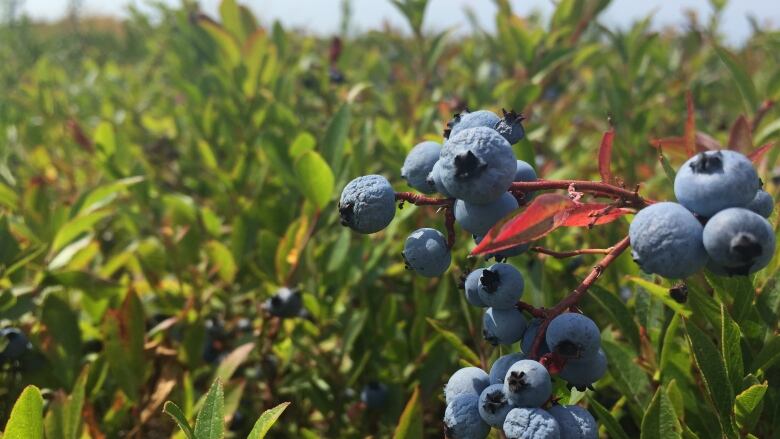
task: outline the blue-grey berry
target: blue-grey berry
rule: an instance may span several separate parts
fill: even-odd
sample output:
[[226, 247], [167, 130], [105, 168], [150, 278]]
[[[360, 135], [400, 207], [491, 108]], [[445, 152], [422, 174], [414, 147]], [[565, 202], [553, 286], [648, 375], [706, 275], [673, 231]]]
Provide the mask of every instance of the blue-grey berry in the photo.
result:
[[367, 234], [374, 233], [383, 229], [393, 220], [396, 210], [395, 193], [391, 185], [382, 175], [368, 175], [359, 177], [349, 182], [342, 192], [339, 204], [339, 212], [342, 225], [347, 226], [360, 233]]
[[0, 352], [0, 365], [3, 360], [18, 360], [29, 348], [30, 344], [25, 334], [17, 328], [10, 327], [0, 330], [0, 339], [6, 339], [3, 341], [4, 345], [0, 343], [3, 348]]
[[489, 128], [493, 130], [497, 127], [501, 120], [496, 114], [488, 110], [477, 110], [479, 111], [461, 113], [456, 123], [451, 128], [449, 136], [450, 139], [456, 136], [461, 132], [467, 129], [479, 127]]
[[521, 114], [517, 113], [513, 110], [508, 112], [502, 109], [502, 114], [503, 116], [495, 126], [496, 131], [500, 134], [511, 144], [515, 144], [523, 138], [525, 134], [522, 122], [526, 118]]
[[439, 162], [441, 167], [439, 173], [442, 182], [447, 192], [456, 198], [476, 204], [488, 204], [495, 200], [507, 191], [513, 180], [516, 170], [516, 159], [510, 144], [493, 129], [482, 127], [465, 129], [450, 138], [443, 146]]
[[479, 280], [479, 295], [483, 302], [488, 306], [500, 309], [511, 309], [522, 295], [524, 287], [524, 280], [522, 274], [514, 266], [504, 263], [496, 263], [483, 270]]
[[483, 336], [486, 341], [493, 345], [510, 345], [517, 342], [521, 339], [526, 327], [527, 323], [521, 312], [514, 308], [504, 309], [488, 308], [483, 317]]
[[508, 370], [514, 363], [527, 358], [523, 353], [512, 353], [499, 357], [493, 364], [490, 371], [489, 376], [491, 384], [498, 384], [503, 383]]
[[437, 192], [441, 194], [447, 198], [452, 198], [452, 197], [444, 186], [444, 185], [441, 179], [441, 162], [439, 159], [434, 165], [431, 171], [426, 179], [426, 183], [428, 186], [430, 192]]
[[562, 438], [571, 439], [598, 439], [598, 425], [592, 415], [585, 409], [576, 405], [565, 406], [559, 405], [555, 405], [548, 410], [548, 413], [554, 417], [558, 424], [560, 429]]
[[454, 214], [456, 222], [464, 229], [469, 232], [476, 235], [484, 235], [500, 220], [519, 207], [517, 200], [511, 193], [505, 192], [496, 200], [488, 204], [475, 204], [460, 200], [456, 200], [454, 207]]
[[748, 209], [766, 218], [770, 216], [774, 208], [774, 199], [769, 193], [762, 189], [757, 192], [754, 198], [746, 207]]
[[273, 316], [283, 318], [301, 317], [303, 306], [302, 297], [300, 291], [286, 287], [282, 287], [277, 290], [275, 294], [263, 303], [262, 308], [266, 310]]
[[636, 214], [629, 228], [629, 234], [633, 258], [643, 271], [657, 274], [669, 278], [685, 278], [699, 271], [707, 263], [707, 255], [702, 242], [703, 227], [693, 214], [680, 204], [669, 202], [661, 202], [650, 205]]
[[539, 362], [532, 360], [520, 360], [512, 365], [507, 372], [504, 381], [504, 388], [508, 398], [512, 403], [518, 407], [540, 407], [550, 398], [552, 390], [552, 385], [550, 376], [546, 368]]
[[549, 324], [546, 331], [546, 341], [551, 350], [566, 359], [587, 358], [596, 355], [600, 347], [600, 332], [593, 320], [579, 313], [566, 313], [556, 316]]
[[775, 251], [775, 236], [771, 224], [762, 216], [749, 210], [741, 208], [731, 208], [720, 211], [709, 220], [704, 228], [703, 237], [704, 246], [708, 254], [714, 263], [724, 268], [729, 274], [738, 275], [746, 275], [764, 268], [771, 260]]
[[751, 161], [744, 155], [735, 151], [727, 150], [702, 152], [686, 161], [675, 175], [674, 190], [678, 202], [693, 212], [705, 217], [709, 217], [721, 210], [731, 207], [744, 207], [752, 201], [760, 187], [760, 181]]
[[479, 279], [481, 276], [484, 269], [482, 267], [471, 272], [466, 278], [464, 285], [465, 295], [466, 299], [471, 305], [479, 307], [485, 307], [487, 306], [482, 300], [479, 295]]
[[441, 146], [439, 143], [431, 141], [425, 141], [416, 145], [408, 154], [401, 169], [401, 175], [412, 188], [427, 194], [435, 192], [435, 188], [428, 184], [427, 179], [439, 157]]
[[490, 426], [482, 420], [479, 411], [479, 395], [468, 394], [466, 395], [461, 395], [448, 403], [445, 412], [444, 420], [445, 428], [445, 437], [448, 439], [484, 439], [490, 433]]
[[381, 409], [385, 404], [388, 398], [389, 393], [386, 385], [382, 383], [374, 381], [372, 381], [363, 387], [360, 396], [362, 401], [369, 410]]
[[561, 439], [566, 437], [561, 436], [560, 429], [556, 420], [548, 413], [545, 410], [537, 408], [515, 408], [508, 413], [504, 422], [503, 429], [507, 439]]
[[483, 420], [492, 427], [501, 428], [507, 415], [514, 407], [508, 399], [504, 392], [503, 384], [492, 384], [485, 389], [481, 394], [479, 400], [479, 413]]
[[488, 374], [481, 369], [476, 367], [466, 367], [458, 370], [450, 377], [444, 389], [445, 399], [447, 404], [451, 403], [456, 397], [466, 394], [471, 394], [478, 397], [481, 393], [490, 383]]
[[[530, 354], [535, 339], [543, 320], [539, 318], [532, 319], [524, 333], [521, 344], [521, 348], [524, 353]], [[544, 336], [543, 338], [538, 353], [539, 356], [549, 353], [550, 351]]]
[[435, 277], [444, 273], [450, 265], [451, 261], [451, 253], [447, 246], [446, 238], [437, 230], [430, 228], [421, 228], [412, 233], [407, 239], [405, 243], [402, 255], [408, 268], [413, 270], [424, 277]]
[[[494, 257], [497, 262], [503, 261], [510, 257], [517, 256], [526, 252], [527, 252], [531, 245], [531, 243], [526, 243], [524, 244], [519, 244], [515, 246], [502, 250], [492, 253], [486, 254], [485, 257], [486, 261]], [[481, 242], [484, 236], [472, 235], [474, 240], [477, 245]]]
[[522, 160], [516, 160], [516, 172], [514, 178], [514, 182], [529, 182], [537, 180], [537, 176], [536, 172], [532, 166], [528, 163]]
[[598, 353], [594, 356], [586, 358], [568, 360], [560, 372], [559, 377], [566, 381], [571, 385], [582, 391], [603, 377], [607, 370], [607, 359], [603, 351], [599, 349]]

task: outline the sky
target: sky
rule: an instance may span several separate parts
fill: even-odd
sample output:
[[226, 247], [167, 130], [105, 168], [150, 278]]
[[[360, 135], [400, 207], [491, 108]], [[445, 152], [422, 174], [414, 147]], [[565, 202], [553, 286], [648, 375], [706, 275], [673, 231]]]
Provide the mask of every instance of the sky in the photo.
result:
[[[315, 33], [330, 34], [337, 31], [340, 23], [341, 0], [244, 0], [239, 2], [249, 6], [262, 22], [268, 23], [278, 18], [285, 26], [303, 28]], [[626, 27], [635, 21], [653, 12], [655, 26], [682, 25], [686, 21], [684, 11], [689, 9], [697, 12], [703, 23], [711, 15], [713, 10], [708, 0], [614, 0], [600, 19], [609, 26]], [[752, 31], [746, 16], [755, 16], [762, 25], [780, 28], [780, 0], [730, 0], [723, 13], [722, 30], [731, 44], [739, 45]], [[493, 0], [430, 0], [424, 25], [429, 30], [439, 30], [450, 27], [461, 27], [469, 25], [463, 10], [467, 5], [474, 10], [483, 27], [488, 30], [494, 30], [493, 19], [496, 9]], [[404, 28], [404, 20], [388, 0], [352, 0], [353, 22], [358, 30], [375, 29], [388, 22], [400, 28]], [[147, 0], [81, 0], [85, 13], [107, 15], [124, 16], [129, 3], [143, 8], [148, 5]], [[56, 19], [64, 15], [67, 8], [68, 0], [22, 0], [24, 12], [35, 18]], [[536, 9], [548, 14], [554, 7], [554, 0], [511, 0], [514, 10], [522, 15]], [[220, 0], [200, 0], [205, 12], [216, 16]], [[174, 5], [179, 4], [179, 0], [160, 0], [164, 3]]]

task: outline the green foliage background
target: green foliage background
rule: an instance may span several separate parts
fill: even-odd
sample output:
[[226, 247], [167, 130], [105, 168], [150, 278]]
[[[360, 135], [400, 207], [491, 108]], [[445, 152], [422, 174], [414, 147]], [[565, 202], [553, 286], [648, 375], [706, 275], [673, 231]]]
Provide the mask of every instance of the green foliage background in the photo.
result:
[[[0, 324], [23, 328], [34, 346], [19, 363], [6, 364], [0, 372], [0, 425], [5, 425], [13, 403], [28, 383], [44, 389], [47, 437], [169, 437], [182, 434], [162, 412], [162, 402], [172, 399], [192, 422], [214, 378], [224, 382], [225, 412], [235, 422], [227, 437], [246, 437], [261, 412], [287, 400], [291, 402], [270, 435], [280, 437], [441, 437], [442, 387], [449, 375], [464, 364], [488, 364], [501, 353], [480, 340], [481, 312], [467, 305], [458, 290], [459, 277], [481, 261], [466, 258], [472, 240], [460, 232], [452, 269], [440, 279], [425, 279], [404, 271], [400, 254], [403, 238], [417, 226], [443, 227], [443, 214], [407, 205], [386, 232], [361, 237], [339, 226], [336, 201], [341, 188], [355, 176], [379, 172], [400, 190], [408, 190], [398, 174], [407, 150], [423, 139], [439, 140], [443, 124], [459, 107], [523, 110], [529, 135], [515, 147], [517, 156], [536, 163], [543, 178], [599, 179], [595, 157], [609, 114], [617, 127], [612, 172], [653, 199], [673, 199], [671, 182], [650, 139], [683, 135], [686, 90], [693, 92], [697, 129], [726, 145], [732, 123], [742, 114], [752, 121], [764, 100], [780, 101], [780, 32], [758, 29], [742, 48], [721, 48], [720, 12], [707, 24], [692, 20], [684, 31], [652, 31], [650, 17], [622, 31], [602, 26], [599, 17], [608, 0], [561, 1], [552, 17], [514, 15], [506, 0], [497, 0], [496, 33], [428, 32], [424, 25], [425, 0], [394, 1], [408, 18], [412, 33], [389, 30], [343, 35], [344, 50], [337, 64], [347, 79], [342, 85], [328, 81], [330, 40], [273, 24], [262, 27], [246, 8], [224, 0], [218, 18], [199, 15], [191, 3], [176, 9], [159, 8], [157, 19], [135, 12], [128, 21], [86, 20], [43, 25], [21, 20], [0, 28]], [[599, 419], [604, 437], [780, 437], [780, 340], [777, 336], [780, 257], [748, 280], [699, 275], [689, 280], [688, 302], [680, 305], [668, 296], [669, 281], [642, 275], [625, 254], [611, 267], [581, 306], [600, 325], [610, 373], [585, 394], [556, 385], [563, 400], [582, 401]], [[526, 254], [513, 261], [526, 275], [525, 299], [537, 306], [550, 306], [565, 296], [596, 263], [593, 255], [566, 261]], [[557, 230], [540, 244], [557, 249], [610, 246], [627, 232], [627, 219], [597, 228]], [[266, 317], [259, 305], [282, 285], [301, 287], [310, 318], [280, 321]], [[780, 109], [768, 109], [750, 135], [736, 137], [753, 147], [780, 140]], [[390, 403], [377, 413], [359, 405], [360, 388], [373, 379], [391, 387]], [[209, 364], [202, 359], [208, 320], [224, 325], [223, 360]], [[777, 193], [772, 172], [780, 149], [770, 151], [760, 170], [769, 193]], [[664, 152], [674, 168], [683, 157], [673, 147]]]

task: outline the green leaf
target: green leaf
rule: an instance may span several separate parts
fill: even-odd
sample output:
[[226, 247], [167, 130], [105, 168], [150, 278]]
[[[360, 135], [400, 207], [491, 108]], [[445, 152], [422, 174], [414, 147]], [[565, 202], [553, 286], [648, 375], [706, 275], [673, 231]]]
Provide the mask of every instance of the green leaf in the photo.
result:
[[393, 439], [421, 439], [423, 436], [423, 416], [419, 393], [420, 393], [419, 386], [415, 388], [402, 413], [393, 435]]
[[110, 369], [123, 392], [131, 401], [138, 402], [139, 394], [145, 378], [147, 366], [144, 356], [145, 330], [145, 320], [143, 307], [136, 293], [130, 290], [126, 296], [121, 308], [117, 310], [112, 309], [107, 311], [107, 317], [105, 321], [105, 351]]
[[718, 296], [723, 300], [733, 299], [733, 304], [731, 314], [736, 322], [741, 324], [752, 312], [758, 312], [753, 308], [753, 303], [756, 293], [749, 276], [740, 276], [726, 277], [716, 276], [709, 272], [705, 271], [705, 276], [708, 282], [713, 288]]
[[244, 363], [255, 346], [255, 343], [250, 342], [242, 345], [236, 348], [221, 361], [215, 373], [213, 381], [218, 380], [222, 382], [227, 382], [232, 376], [242, 363]]
[[326, 161], [316, 151], [307, 151], [300, 156], [296, 161], [294, 167], [296, 176], [298, 180], [299, 188], [304, 196], [311, 201], [321, 210], [330, 203], [334, 188], [334, 175]]
[[675, 413], [673, 405], [663, 387], [659, 387], [644, 415], [641, 425], [641, 439], [655, 439], [680, 438], [682, 429]]
[[326, 130], [322, 144], [323, 149], [322, 152], [325, 159], [331, 166], [334, 174], [339, 175], [340, 173], [343, 156], [348, 133], [350, 120], [351, 116], [350, 111], [350, 106], [347, 104], [343, 104], [332, 118]]
[[80, 368], [82, 344], [82, 340], [78, 320], [78, 316], [65, 301], [55, 294], [48, 294], [43, 304], [41, 314], [41, 321], [46, 327], [45, 338], [46, 354], [52, 363], [58, 366], [52, 370], [66, 388], [72, 385]]
[[723, 303], [721, 306], [721, 343], [722, 347], [721, 352], [729, 380], [733, 389], [740, 389], [744, 375], [744, 371], [742, 351], [740, 343], [741, 335], [739, 327], [731, 318], [727, 312]]
[[82, 371], [75, 385], [71, 395], [66, 398], [59, 395], [55, 401], [50, 404], [45, 420], [45, 425], [46, 437], [62, 439], [77, 439], [81, 438], [81, 429], [83, 422], [82, 410], [84, 402], [86, 382], [89, 376], [89, 368], [85, 367]]
[[609, 437], [615, 439], [630, 439], [620, 424], [613, 416], [609, 410], [608, 410], [597, 401], [596, 398], [589, 394], [588, 397], [589, 406], [593, 411], [600, 422], [603, 425], [607, 432]]
[[633, 318], [633, 314], [629, 311], [625, 304], [615, 295], [597, 285], [593, 285], [590, 290], [592, 296], [607, 312], [610, 318], [617, 326], [632, 345], [637, 352], [640, 350], [640, 339], [638, 326]]
[[743, 99], [747, 114], [752, 114], [759, 106], [759, 101], [755, 87], [749, 75], [743, 67], [744, 63], [736, 58], [735, 55], [722, 47], [716, 45], [715, 50], [721, 60], [726, 66], [731, 74], [733, 80], [735, 81], [737, 88]]
[[671, 165], [668, 160], [663, 153], [661, 146], [659, 144], [659, 160], [661, 164], [665, 174], [670, 182], [673, 183], [676, 177], [676, 173], [674, 169]]
[[461, 338], [454, 333], [441, 327], [438, 322], [430, 318], [426, 318], [426, 320], [447, 342], [451, 344], [465, 361], [473, 365], [479, 365], [480, 363], [479, 357], [467, 346], [462, 342]]
[[44, 435], [43, 424], [43, 399], [39, 389], [35, 386], [29, 384], [23, 391], [17, 400], [14, 405], [2, 436], [3, 439], [43, 439]]
[[751, 371], [755, 372], [759, 370], [767, 370], [780, 359], [780, 337], [774, 336], [769, 339], [756, 356], [753, 361], [751, 367]]
[[105, 206], [115, 199], [120, 192], [145, 180], [143, 176], [135, 176], [114, 181], [109, 184], [97, 187], [86, 193], [77, 201], [71, 209], [71, 212], [77, 213], [77, 215], [85, 215], [101, 208]]
[[94, 141], [98, 149], [107, 157], [109, 157], [113, 155], [117, 148], [116, 140], [113, 125], [108, 122], [102, 121], [97, 127], [94, 134]]
[[180, 408], [174, 403], [168, 400], [163, 407], [163, 412], [169, 415], [178, 425], [182, 431], [188, 439], [196, 439], [195, 435], [184, 414]]
[[221, 280], [227, 283], [232, 283], [238, 270], [236, 263], [229, 248], [220, 242], [215, 240], [211, 240], [206, 243], [205, 250], [213, 269], [216, 270]]
[[245, 40], [251, 30], [244, 28], [244, 23], [241, 18], [241, 11], [238, 4], [235, 0], [223, 0], [219, 7], [220, 16], [223, 25], [225, 29], [233, 34], [240, 42]]
[[646, 374], [635, 362], [636, 354], [616, 343], [606, 340], [602, 343], [602, 347], [608, 359], [608, 365], [611, 376], [615, 379], [617, 386], [628, 399], [638, 410], [643, 410], [649, 398], [650, 383]]
[[744, 430], [750, 430], [757, 422], [763, 407], [763, 400], [768, 387], [767, 383], [764, 383], [751, 386], [739, 394], [736, 398], [734, 408], [738, 425]]
[[65, 246], [82, 234], [92, 230], [95, 224], [113, 213], [109, 210], [100, 210], [76, 217], [70, 220], [59, 229], [52, 242], [50, 253], [53, 255], [60, 251]]
[[667, 288], [653, 283], [653, 282], [634, 276], [628, 276], [627, 279], [641, 287], [650, 294], [660, 300], [666, 305], [676, 312], [686, 317], [691, 316], [691, 310], [671, 298]]
[[222, 439], [224, 432], [224, 397], [223, 388], [220, 380], [216, 380], [212, 385], [207, 395], [204, 403], [197, 417], [194, 431], [195, 439]]
[[263, 439], [266, 435], [266, 434], [289, 405], [289, 402], [284, 402], [262, 413], [262, 414], [255, 423], [253, 428], [247, 437], [247, 439]]
[[240, 48], [236, 39], [234, 36], [217, 23], [207, 19], [199, 19], [198, 23], [209, 35], [217, 45], [220, 50], [223, 59], [226, 63], [226, 67], [232, 68], [236, 66], [240, 63], [241, 57]]
[[731, 411], [733, 398], [733, 390], [727, 376], [726, 367], [722, 358], [716, 347], [706, 334], [692, 323], [684, 320], [684, 325], [695, 362], [700, 372], [709, 396], [718, 414], [718, 420], [724, 432], [729, 436], [733, 436], [733, 432], [731, 419], [732, 415]]
[[301, 156], [303, 153], [314, 150], [316, 146], [316, 139], [310, 133], [306, 132], [300, 132], [295, 138], [291, 144], [289, 148], [289, 156], [294, 160]]

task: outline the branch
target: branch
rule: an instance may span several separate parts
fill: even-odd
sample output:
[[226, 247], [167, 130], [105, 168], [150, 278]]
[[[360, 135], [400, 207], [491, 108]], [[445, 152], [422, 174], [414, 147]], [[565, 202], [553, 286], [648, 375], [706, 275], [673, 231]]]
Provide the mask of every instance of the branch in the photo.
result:
[[555, 257], [560, 259], [584, 254], [608, 254], [615, 247], [611, 247], [606, 249], [583, 249], [568, 251], [556, 251], [537, 246], [530, 248], [531, 251]]
[[397, 201], [406, 202], [419, 206], [427, 205], [428, 206], [454, 206], [454, 199], [448, 198], [428, 197], [424, 195], [412, 192], [395, 192], [395, 198]]
[[445, 208], [445, 224], [447, 235], [447, 245], [448, 249], [452, 249], [455, 243], [456, 235], [454, 226], [455, 224], [454, 206], [450, 205]]
[[569, 309], [577, 304], [587, 291], [589, 287], [595, 283], [604, 271], [630, 244], [628, 235], [612, 247], [611, 249], [593, 269], [585, 279], [565, 298], [554, 307], [545, 313], [545, 317], [539, 328], [533, 343], [530, 355], [531, 359], [539, 359], [538, 352], [545, 337], [547, 327], [552, 319]]
[[549, 189], [576, 190], [585, 192], [599, 196], [605, 196], [623, 201], [625, 206], [636, 207], [641, 208], [653, 202], [649, 200], [646, 200], [638, 194], [638, 190], [630, 190], [617, 186], [603, 182], [599, 182], [575, 180], [544, 180], [540, 179], [532, 182], [513, 182], [510, 188], [510, 192], [514, 193], [519, 192], [523, 193]]

